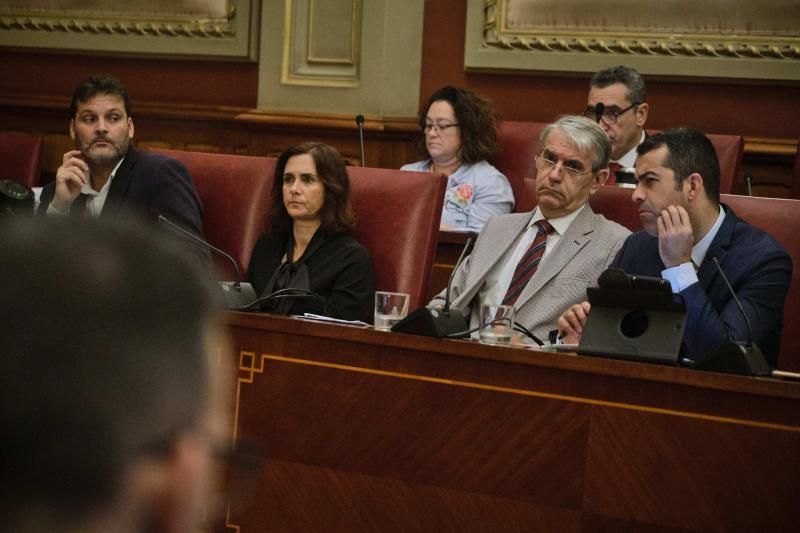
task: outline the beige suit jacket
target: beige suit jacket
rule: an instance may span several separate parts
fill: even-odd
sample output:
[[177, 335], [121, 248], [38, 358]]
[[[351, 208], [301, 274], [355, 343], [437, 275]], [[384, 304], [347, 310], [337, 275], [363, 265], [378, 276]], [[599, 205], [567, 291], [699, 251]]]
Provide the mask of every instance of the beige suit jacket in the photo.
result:
[[[631, 232], [626, 228], [595, 213], [587, 205], [572, 222], [568, 229], [544, 259], [516, 302], [516, 321], [546, 342], [549, 331], [557, 327], [557, 318], [570, 306], [586, 300], [586, 288], [595, 284], [599, 276], [613, 260], [624, 241]], [[451, 306], [460, 309], [466, 316], [479, 311], [479, 292], [490, 272], [516, 244], [526, 230], [534, 212], [502, 215], [491, 217], [479, 235], [473, 250], [454, 275], [450, 293]], [[446, 288], [429, 305], [440, 306], [444, 304]]]

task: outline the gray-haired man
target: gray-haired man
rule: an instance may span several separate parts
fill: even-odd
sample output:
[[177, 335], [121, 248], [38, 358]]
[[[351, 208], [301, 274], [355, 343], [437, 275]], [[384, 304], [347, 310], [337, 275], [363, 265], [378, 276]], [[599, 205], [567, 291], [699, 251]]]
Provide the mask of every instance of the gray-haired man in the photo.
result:
[[[471, 315], [471, 327], [479, 326], [479, 305], [505, 303], [516, 307], [516, 321], [540, 338], [546, 338], [549, 331], [555, 328], [562, 310], [585, 299], [585, 290], [607, 268], [630, 231], [620, 225], [594, 213], [588, 203], [589, 198], [607, 181], [610, 150], [609, 138], [594, 121], [580, 116], [565, 116], [544, 128], [541, 138], [541, 151], [536, 158], [537, 175], [536, 182], [538, 206], [530, 213], [501, 215], [490, 218], [479, 235], [474, 250], [455, 273], [451, 289], [451, 306]], [[432, 301], [431, 306], [444, 305], [445, 290]]]

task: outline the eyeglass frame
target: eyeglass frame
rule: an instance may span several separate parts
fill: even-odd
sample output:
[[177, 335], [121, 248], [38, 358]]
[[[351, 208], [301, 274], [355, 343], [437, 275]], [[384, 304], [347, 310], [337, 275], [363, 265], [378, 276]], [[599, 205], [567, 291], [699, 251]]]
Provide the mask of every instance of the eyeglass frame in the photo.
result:
[[[583, 114], [584, 117], [596, 120], [598, 123], [601, 119], [608, 125], [613, 125], [617, 123], [620, 116], [633, 108], [642, 104], [644, 102], [635, 102], [624, 109], [618, 111], [614, 110], [605, 110], [598, 121], [596, 113], [596, 106], [592, 108], [587, 107]], [[613, 118], [613, 120], [609, 120], [609, 118]]]
[[451, 128], [456, 127], [460, 127], [460, 123], [443, 124], [431, 123], [426, 123], [422, 128], [423, 133], [427, 134], [435, 128], [440, 134], [445, 132]]
[[[537, 171], [549, 171], [558, 167], [559, 163], [549, 159], [540, 154], [534, 157], [535, 163], [537, 167]], [[571, 177], [576, 178], [586, 173], [594, 172], [593, 167], [586, 170], [579, 171], [572, 167], [565, 166], [562, 161], [560, 169], [565, 170]], [[539, 168], [538, 169], [540, 160], [545, 167]]]

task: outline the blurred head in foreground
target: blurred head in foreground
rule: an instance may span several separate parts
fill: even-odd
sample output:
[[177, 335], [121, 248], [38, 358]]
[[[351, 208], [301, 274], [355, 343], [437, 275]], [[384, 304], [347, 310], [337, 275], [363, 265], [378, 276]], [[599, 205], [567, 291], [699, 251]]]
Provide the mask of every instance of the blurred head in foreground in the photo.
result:
[[160, 240], [155, 232], [148, 232], [130, 223], [78, 219], [66, 221], [13, 221], [0, 227], [0, 293], [2, 299], [0, 383], [0, 531], [195, 531], [207, 515], [213, 475], [213, 450], [224, 440], [226, 406], [222, 386], [227, 358], [219, 355], [221, 343], [214, 317], [214, 297], [205, 278]]

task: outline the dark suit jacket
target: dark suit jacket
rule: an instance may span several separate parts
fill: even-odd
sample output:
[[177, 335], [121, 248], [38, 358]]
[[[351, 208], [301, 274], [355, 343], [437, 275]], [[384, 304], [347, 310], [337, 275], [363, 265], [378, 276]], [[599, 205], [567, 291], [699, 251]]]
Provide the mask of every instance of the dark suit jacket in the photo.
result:
[[[204, 238], [202, 226], [202, 204], [189, 172], [180, 162], [162, 155], [138, 150], [131, 146], [124, 158], [111, 183], [105, 203], [100, 214], [101, 218], [121, 214], [151, 221], [155, 220], [156, 215], [160, 214], [195, 235]], [[184, 237], [177, 237], [195, 257], [209, 265], [209, 252]], [[45, 213], [54, 196], [56, 183], [51, 182], [43, 188], [39, 213]], [[175, 230], [168, 230], [175, 235]]]
[[[681, 292], [688, 308], [682, 350], [685, 355], [695, 360], [702, 360], [704, 354], [729, 341], [746, 341], [748, 337], [747, 326], [724, 281], [711, 261], [711, 257], [716, 257], [741, 302], [752, 327], [752, 339], [761, 349], [771, 366], [777, 367], [783, 319], [783, 307], [791, 280], [792, 266], [790, 255], [772, 237], [742, 220], [729, 207], [725, 206], [726, 216], [705, 257], [697, 272], [699, 282]], [[626, 273], [659, 277], [665, 267], [658, 252], [658, 238], [641, 231], [628, 238], [610, 267], [623, 269]]]

